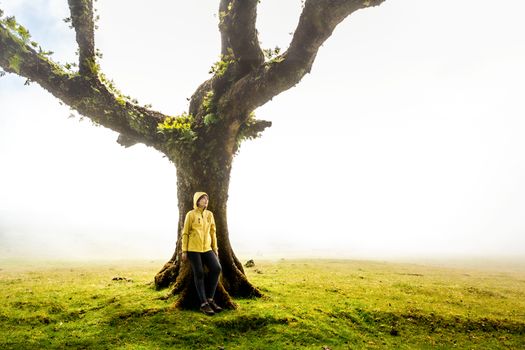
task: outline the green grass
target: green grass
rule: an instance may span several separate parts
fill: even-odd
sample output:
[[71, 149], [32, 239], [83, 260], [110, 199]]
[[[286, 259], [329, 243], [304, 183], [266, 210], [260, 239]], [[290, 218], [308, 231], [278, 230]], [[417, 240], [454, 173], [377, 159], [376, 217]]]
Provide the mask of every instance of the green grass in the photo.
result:
[[[194, 311], [173, 310], [174, 298], [163, 300], [168, 291], [155, 291], [151, 280], [164, 262], [81, 263], [67, 262], [19, 262], [7, 260], [0, 263], [0, 349], [82, 348], [89, 349], [315, 349], [448, 349], [525, 349], [525, 271], [505, 272], [429, 267], [415, 265], [357, 261], [304, 260], [256, 261], [256, 267], [246, 269], [251, 281], [265, 293], [265, 298], [237, 300], [240, 308], [210, 317]], [[118, 275], [132, 280], [112, 281]]]

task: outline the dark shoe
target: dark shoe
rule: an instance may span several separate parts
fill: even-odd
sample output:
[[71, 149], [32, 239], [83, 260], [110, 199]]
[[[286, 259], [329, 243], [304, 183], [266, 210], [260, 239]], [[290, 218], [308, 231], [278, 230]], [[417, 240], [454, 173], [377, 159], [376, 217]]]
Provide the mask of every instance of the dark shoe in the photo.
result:
[[218, 305], [217, 305], [213, 299], [208, 299], [208, 303], [211, 307], [215, 313], [219, 313], [220, 312], [224, 310]]
[[215, 313], [212, 308], [211, 308], [209, 304], [203, 304], [205, 305], [201, 305], [200, 310], [207, 315], [211, 316], [215, 314]]

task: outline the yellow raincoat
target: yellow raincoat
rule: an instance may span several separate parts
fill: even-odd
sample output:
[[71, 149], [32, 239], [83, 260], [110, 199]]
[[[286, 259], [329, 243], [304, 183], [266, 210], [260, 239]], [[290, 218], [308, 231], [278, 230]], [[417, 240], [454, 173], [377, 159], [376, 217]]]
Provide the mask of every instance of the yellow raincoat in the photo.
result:
[[196, 192], [193, 197], [194, 209], [190, 211], [186, 214], [182, 236], [182, 252], [205, 252], [213, 250], [217, 253], [218, 251], [216, 235], [216, 228], [213, 213], [205, 208], [203, 209], [198, 207], [197, 202], [200, 197], [207, 194], [204, 192]]

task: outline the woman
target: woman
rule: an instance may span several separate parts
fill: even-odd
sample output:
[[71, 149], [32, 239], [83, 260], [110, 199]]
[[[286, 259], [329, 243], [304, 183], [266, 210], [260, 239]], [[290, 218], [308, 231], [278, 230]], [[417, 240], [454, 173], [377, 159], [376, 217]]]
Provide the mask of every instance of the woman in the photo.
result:
[[[213, 213], [207, 209], [208, 203], [208, 195], [204, 192], [196, 192], [193, 197], [194, 209], [190, 211], [186, 214], [182, 236], [182, 259], [185, 260], [189, 259], [193, 272], [195, 285], [199, 299], [201, 303], [200, 310], [208, 315], [212, 315], [223, 310], [217, 305], [213, 299], [221, 271], [221, 267], [218, 258], [218, 251], [216, 235], [216, 228]], [[208, 268], [208, 274], [206, 277], [206, 284], [203, 264]]]

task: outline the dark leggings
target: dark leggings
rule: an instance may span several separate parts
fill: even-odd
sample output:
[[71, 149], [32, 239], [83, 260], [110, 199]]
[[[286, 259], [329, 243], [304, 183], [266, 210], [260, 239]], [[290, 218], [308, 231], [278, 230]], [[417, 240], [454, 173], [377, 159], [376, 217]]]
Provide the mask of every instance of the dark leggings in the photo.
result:
[[[221, 266], [215, 253], [211, 250], [203, 253], [187, 251], [187, 255], [191, 265], [194, 277], [195, 284], [199, 299], [203, 303], [207, 302], [207, 298], [213, 299], [218, 282], [219, 276], [221, 272]], [[206, 289], [205, 286], [203, 264], [207, 266], [208, 272], [206, 283]]]

